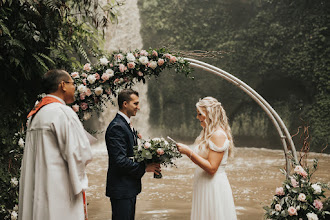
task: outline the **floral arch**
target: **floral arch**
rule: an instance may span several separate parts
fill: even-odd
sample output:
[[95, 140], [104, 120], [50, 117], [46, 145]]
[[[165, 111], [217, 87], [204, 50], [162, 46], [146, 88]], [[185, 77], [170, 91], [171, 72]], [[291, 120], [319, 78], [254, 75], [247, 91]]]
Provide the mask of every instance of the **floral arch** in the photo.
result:
[[136, 50], [133, 52], [123, 53], [119, 51], [106, 56], [100, 56], [98, 62], [93, 65], [89, 63], [85, 64], [83, 68], [71, 73], [71, 75], [75, 82], [77, 87], [76, 92], [76, 100], [72, 105], [73, 110], [76, 112], [81, 120], [85, 121], [89, 119], [93, 113], [98, 113], [104, 110], [104, 103], [109, 101], [113, 102], [112, 98], [117, 96], [119, 89], [133, 86], [137, 82], [142, 81], [143, 83], [152, 76], [159, 76], [164, 69], [173, 69], [178, 73], [184, 74], [188, 77], [192, 70], [191, 67], [200, 68], [217, 75], [232, 83], [252, 98], [266, 113], [276, 128], [282, 143], [286, 160], [286, 164], [287, 176], [291, 168], [290, 164], [291, 160], [290, 149], [295, 163], [298, 164], [296, 150], [290, 134], [281, 118], [265, 99], [249, 86], [238, 78], [214, 66], [194, 59], [178, 57], [178, 54], [172, 54], [164, 48], [155, 50]]

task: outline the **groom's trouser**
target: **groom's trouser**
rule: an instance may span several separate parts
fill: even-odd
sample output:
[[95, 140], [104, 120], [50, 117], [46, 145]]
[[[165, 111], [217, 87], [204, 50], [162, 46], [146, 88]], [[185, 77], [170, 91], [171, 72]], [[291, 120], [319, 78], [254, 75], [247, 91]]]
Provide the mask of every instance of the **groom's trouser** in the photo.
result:
[[112, 210], [112, 220], [134, 220], [135, 216], [136, 196], [135, 197], [124, 199], [118, 199], [110, 198]]

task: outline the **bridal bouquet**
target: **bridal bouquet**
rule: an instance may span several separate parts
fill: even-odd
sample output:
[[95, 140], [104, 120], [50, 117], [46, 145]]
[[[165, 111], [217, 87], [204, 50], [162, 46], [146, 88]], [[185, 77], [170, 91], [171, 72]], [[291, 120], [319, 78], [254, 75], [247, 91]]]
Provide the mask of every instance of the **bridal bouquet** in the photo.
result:
[[[314, 160], [313, 169], [305, 168], [299, 165], [295, 166], [293, 173], [284, 182], [282, 187], [276, 188], [275, 194], [272, 201], [271, 205], [263, 208], [266, 210], [265, 219], [289, 219], [296, 220], [300, 219], [307, 220], [313, 220], [330, 219], [329, 207], [325, 204], [329, 201], [329, 197], [324, 204], [321, 200], [321, 198], [325, 198], [325, 189], [329, 189], [327, 185], [319, 182], [314, 183], [310, 182], [312, 174], [314, 173], [317, 167], [317, 160]], [[283, 174], [286, 171], [282, 170]]]
[[[139, 145], [135, 146], [134, 149], [134, 157], [135, 161], [140, 162], [145, 162], [146, 164], [153, 163], [159, 163], [165, 166], [169, 165], [174, 166], [176, 165], [173, 162], [174, 159], [182, 157], [175, 144], [167, 142], [164, 138], [154, 138], [150, 140], [141, 140]], [[156, 178], [162, 178], [162, 174], [158, 175], [154, 174], [155, 179]]]

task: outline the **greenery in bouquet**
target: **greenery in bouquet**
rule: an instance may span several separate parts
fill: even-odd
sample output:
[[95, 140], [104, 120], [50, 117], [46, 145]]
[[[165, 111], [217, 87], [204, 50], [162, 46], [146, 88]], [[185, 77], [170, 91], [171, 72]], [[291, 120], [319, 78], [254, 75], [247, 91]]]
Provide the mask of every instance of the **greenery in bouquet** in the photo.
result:
[[[159, 163], [165, 166], [171, 165], [172, 166], [176, 166], [173, 161], [175, 159], [182, 157], [181, 153], [178, 151], [177, 147], [174, 143], [170, 142], [172, 143], [167, 142], [164, 138], [154, 138], [150, 140], [142, 140], [139, 142], [141, 143], [136, 146], [134, 146], [134, 157], [135, 161], [140, 162], [145, 162], [146, 164], [155, 163]], [[161, 178], [161, 175], [160, 177], [154, 176], [157, 178]]]
[[[330, 187], [320, 182], [312, 183], [311, 178], [314, 172], [316, 171], [318, 163], [317, 159], [315, 159], [312, 168], [307, 167], [303, 168], [301, 165], [296, 165], [294, 169], [292, 174], [283, 182], [283, 186], [276, 188], [275, 194], [273, 198], [272, 202], [270, 206], [265, 206], [264, 208], [266, 211], [265, 215], [265, 219], [311, 220], [326, 219], [330, 219], [330, 213], [326, 205], [329, 200], [329, 197], [324, 203], [320, 200], [325, 197], [324, 192]], [[284, 170], [281, 171], [285, 174], [287, 173]]]
[[112, 95], [116, 97], [117, 91], [121, 88], [125, 88], [133, 86], [137, 82], [141, 81], [145, 84], [146, 78], [153, 76], [159, 76], [164, 69], [174, 68], [177, 73], [184, 73], [187, 77], [191, 71], [189, 63], [182, 58], [172, 54], [165, 48], [160, 49], [140, 50], [136, 50], [132, 52], [124, 53], [118, 51], [108, 55], [100, 55], [98, 62], [94, 65], [87, 63], [80, 69], [71, 73], [76, 85], [76, 100], [72, 105], [73, 110], [77, 113], [82, 121], [88, 120], [93, 112], [100, 113], [103, 109], [104, 103], [108, 101], [112, 101]]

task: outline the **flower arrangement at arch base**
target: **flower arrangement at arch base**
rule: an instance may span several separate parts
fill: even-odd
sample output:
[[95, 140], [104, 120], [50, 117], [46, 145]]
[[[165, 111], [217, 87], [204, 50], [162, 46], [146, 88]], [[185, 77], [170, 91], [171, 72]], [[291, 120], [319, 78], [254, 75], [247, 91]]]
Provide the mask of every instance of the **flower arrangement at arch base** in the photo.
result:
[[[138, 145], [134, 147], [134, 160], [138, 162], [143, 162], [146, 164], [154, 163], [158, 163], [165, 166], [171, 165], [171, 166], [175, 165], [172, 160], [182, 157], [181, 153], [178, 151], [177, 147], [174, 143], [170, 143], [168, 142], [163, 138], [154, 138], [150, 140], [144, 140], [142, 139]], [[154, 178], [162, 178], [162, 173], [158, 174], [160, 175], [154, 174]]]
[[141, 50], [136, 50], [132, 52], [124, 53], [120, 52], [115, 52], [109, 55], [101, 55], [100, 58], [96, 64], [86, 63], [81, 70], [70, 73], [75, 82], [77, 88], [75, 93], [76, 101], [71, 105], [74, 110], [82, 121], [88, 120], [94, 112], [98, 113], [103, 111], [104, 103], [108, 101], [112, 101], [112, 97], [117, 95], [119, 89], [133, 86], [137, 82], [141, 81], [145, 84], [146, 78], [153, 76], [159, 76], [162, 71], [166, 69], [174, 69], [176, 73], [182, 73], [188, 76], [191, 71], [188, 61], [186, 61], [182, 58], [172, 54], [165, 48], [159, 49]]
[[[325, 190], [330, 188], [326, 184], [320, 183], [312, 183], [311, 178], [312, 174], [316, 171], [318, 162], [315, 158], [313, 165], [313, 168], [311, 169], [307, 167], [304, 169], [301, 165], [296, 165], [292, 174], [283, 182], [283, 186], [276, 188], [275, 194], [273, 198], [272, 202], [270, 206], [265, 206], [264, 208], [266, 211], [265, 215], [265, 219], [272, 219], [303, 220], [307, 220], [330, 219], [330, 214], [329, 210], [325, 210], [323, 202], [322, 203], [321, 198], [325, 198]], [[287, 173], [283, 170], [280, 170], [285, 174]]]

